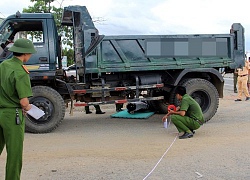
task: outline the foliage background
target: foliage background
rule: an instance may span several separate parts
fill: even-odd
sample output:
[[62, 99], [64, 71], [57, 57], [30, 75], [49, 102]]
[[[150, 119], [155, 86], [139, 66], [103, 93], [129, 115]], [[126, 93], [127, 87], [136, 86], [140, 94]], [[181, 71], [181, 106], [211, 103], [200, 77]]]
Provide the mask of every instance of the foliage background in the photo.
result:
[[[64, 0], [63, 0], [60, 2], [56, 0], [31, 0], [32, 3], [33, 1], [33, 6], [28, 6], [28, 8], [25, 8], [23, 9], [23, 13], [51, 13], [53, 14], [57, 29], [58, 33], [62, 38], [62, 48], [63, 46], [62, 52], [62, 56], [67, 56], [67, 66], [68, 66], [74, 63], [74, 59], [73, 42], [73, 36], [72, 31], [73, 31], [72, 27], [68, 26], [63, 26], [61, 25], [61, 21], [63, 10], [62, 5]], [[32, 38], [33, 37], [39, 38], [39, 34], [31, 34]], [[59, 5], [59, 7], [56, 7], [52, 4], [56, 4], [53, 2], [57, 2]]]

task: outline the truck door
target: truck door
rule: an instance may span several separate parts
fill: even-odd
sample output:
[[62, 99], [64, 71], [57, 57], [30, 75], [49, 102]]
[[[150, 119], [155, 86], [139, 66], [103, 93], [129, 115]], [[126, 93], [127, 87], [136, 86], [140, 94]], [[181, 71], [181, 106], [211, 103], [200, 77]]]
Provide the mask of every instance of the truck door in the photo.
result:
[[0, 52], [0, 62], [12, 56], [12, 53], [8, 51], [8, 49], [13, 43], [16, 39], [21, 38], [25, 38], [29, 39], [33, 42], [35, 47], [37, 51], [37, 53], [33, 54], [29, 61], [26, 64], [28, 68], [30, 71], [49, 70], [50, 66], [50, 56], [48, 38], [44, 38], [49, 36], [47, 34], [46, 18], [45, 20], [41, 19], [37, 20], [23, 19], [11, 19], [5, 21], [0, 28], [0, 41], [1, 45]]

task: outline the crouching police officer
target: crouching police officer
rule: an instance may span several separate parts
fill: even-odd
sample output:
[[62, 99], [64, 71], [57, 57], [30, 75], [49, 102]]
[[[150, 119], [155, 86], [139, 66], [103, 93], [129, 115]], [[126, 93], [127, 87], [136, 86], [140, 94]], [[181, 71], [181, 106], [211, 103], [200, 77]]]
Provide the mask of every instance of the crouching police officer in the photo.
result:
[[23, 142], [24, 138], [25, 126], [25, 121], [23, 111], [27, 111], [32, 107], [29, 103], [28, 97], [32, 96], [32, 91], [30, 81], [29, 73], [23, 64], [29, 60], [32, 54], [36, 52], [33, 44], [30, 40], [26, 39], [19, 39], [14, 42], [13, 46], [8, 50], [13, 52], [13, 57], [4, 61], [0, 64], [0, 156], [2, 152], [5, 145], [7, 154], [6, 167], [5, 180], [19, 180], [21, 172], [22, 166]]
[[177, 86], [175, 92], [176, 90], [176, 97], [181, 103], [180, 107], [177, 107], [177, 111], [169, 110], [168, 114], [163, 117], [162, 119], [163, 123], [167, 117], [171, 115], [171, 120], [176, 127], [179, 132], [184, 132], [184, 134], [178, 137], [181, 139], [192, 138], [195, 132], [194, 130], [198, 129], [204, 123], [204, 119], [203, 114], [201, 108], [197, 102], [189, 95], [186, 92], [186, 88], [182, 86]]

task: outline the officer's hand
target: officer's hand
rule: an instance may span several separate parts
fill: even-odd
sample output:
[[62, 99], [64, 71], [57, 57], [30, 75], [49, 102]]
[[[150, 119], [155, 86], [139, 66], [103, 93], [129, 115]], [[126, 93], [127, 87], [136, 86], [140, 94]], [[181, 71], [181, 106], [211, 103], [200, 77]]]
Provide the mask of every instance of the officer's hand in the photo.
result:
[[168, 116], [168, 114], [166, 115], [162, 118], [162, 122], [165, 122]]
[[170, 114], [169, 113], [167, 114], [162, 118], [162, 122], [165, 122], [169, 115], [170, 117]]
[[170, 115], [174, 114], [175, 111], [170, 109], [168, 112], [169, 116]]
[[27, 104], [29, 105], [25, 107], [24, 110], [25, 111], [29, 111], [31, 108], [32, 107], [31, 104]]
[[26, 115], [27, 113], [23, 108], [22, 111], [23, 115]]

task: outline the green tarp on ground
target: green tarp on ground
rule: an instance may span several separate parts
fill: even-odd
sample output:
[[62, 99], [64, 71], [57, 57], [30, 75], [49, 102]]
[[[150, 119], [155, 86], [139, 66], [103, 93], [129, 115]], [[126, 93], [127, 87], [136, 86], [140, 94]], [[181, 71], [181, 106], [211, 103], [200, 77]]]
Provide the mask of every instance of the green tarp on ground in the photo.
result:
[[121, 118], [136, 119], [144, 119], [148, 118], [154, 114], [154, 112], [136, 112], [133, 114], [128, 113], [127, 110], [122, 110], [124, 111], [121, 111], [111, 115], [112, 118]]

